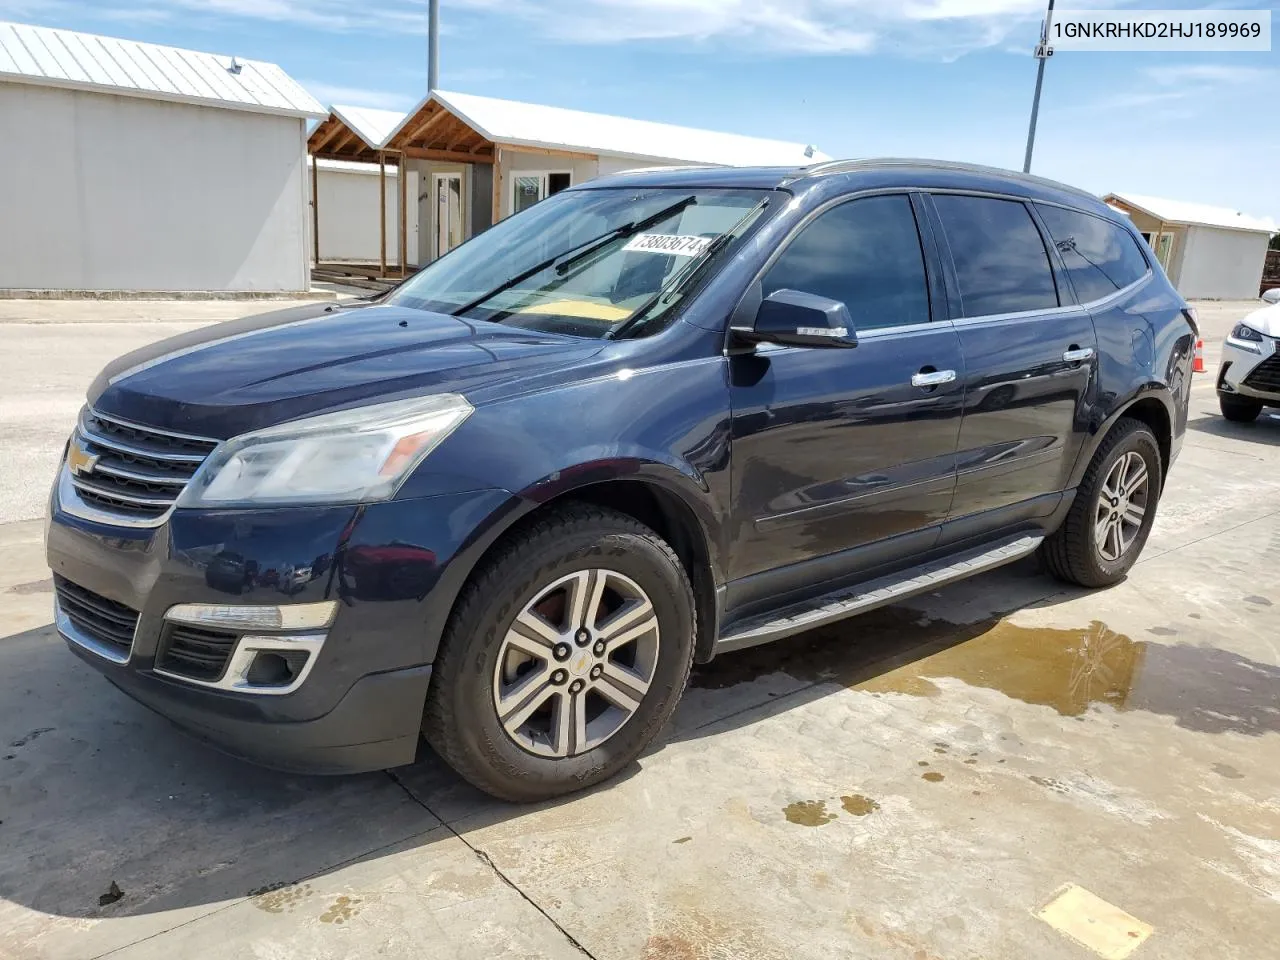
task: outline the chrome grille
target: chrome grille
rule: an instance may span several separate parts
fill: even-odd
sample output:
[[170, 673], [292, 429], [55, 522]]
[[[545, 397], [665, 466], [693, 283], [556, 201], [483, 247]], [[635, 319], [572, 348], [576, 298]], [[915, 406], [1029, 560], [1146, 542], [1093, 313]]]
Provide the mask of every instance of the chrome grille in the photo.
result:
[[166, 513], [198, 468], [217, 445], [217, 440], [161, 431], [105, 416], [92, 410], [85, 410], [76, 432], [76, 441], [89, 459], [87, 466], [77, 468], [73, 458], [69, 456], [70, 477], [77, 494], [88, 503], [100, 509], [133, 520], [154, 519]]

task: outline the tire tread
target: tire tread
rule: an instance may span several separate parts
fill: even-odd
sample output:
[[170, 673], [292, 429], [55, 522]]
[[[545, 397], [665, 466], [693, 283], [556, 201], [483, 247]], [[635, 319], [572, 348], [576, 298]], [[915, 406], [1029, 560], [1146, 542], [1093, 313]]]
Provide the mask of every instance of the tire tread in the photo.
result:
[[[505, 800], [519, 802], [546, 797], [545, 791], [518, 792], [511, 790], [509, 781], [495, 777], [492, 771], [463, 746], [449, 714], [447, 698], [438, 687], [457, 675], [466, 656], [471, 652], [467, 639], [478, 628], [484, 609], [508, 582], [505, 569], [521, 555], [536, 555], [586, 528], [642, 537], [662, 553], [679, 573], [696, 634], [696, 607], [687, 572], [673, 549], [652, 529], [620, 511], [581, 502], [573, 502], [558, 507], [509, 532], [464, 586], [445, 628], [434, 666], [421, 729], [428, 743], [458, 774], [480, 789]], [[673, 699], [678, 700], [685, 687], [692, 666], [693, 642], [680, 672]], [[674, 702], [663, 716], [663, 723], [674, 708]]]

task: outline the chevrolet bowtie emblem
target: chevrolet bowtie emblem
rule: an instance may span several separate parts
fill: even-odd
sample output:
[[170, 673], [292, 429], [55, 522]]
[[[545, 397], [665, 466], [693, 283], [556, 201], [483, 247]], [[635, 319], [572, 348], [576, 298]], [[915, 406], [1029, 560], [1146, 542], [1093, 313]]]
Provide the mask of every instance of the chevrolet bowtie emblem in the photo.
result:
[[83, 475], [91, 473], [100, 458], [96, 455], [89, 453], [82, 448], [78, 441], [73, 440], [69, 447], [67, 457], [67, 464], [72, 473], [76, 475]]

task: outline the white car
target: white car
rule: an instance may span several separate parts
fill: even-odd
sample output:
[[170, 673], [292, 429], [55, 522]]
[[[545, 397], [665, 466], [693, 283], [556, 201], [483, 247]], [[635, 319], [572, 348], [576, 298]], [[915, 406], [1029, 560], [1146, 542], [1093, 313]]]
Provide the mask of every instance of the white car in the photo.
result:
[[1257, 418], [1264, 406], [1280, 407], [1280, 303], [1255, 310], [1234, 327], [1224, 342], [1217, 384], [1220, 406], [1223, 416], [1232, 421], [1251, 422]]

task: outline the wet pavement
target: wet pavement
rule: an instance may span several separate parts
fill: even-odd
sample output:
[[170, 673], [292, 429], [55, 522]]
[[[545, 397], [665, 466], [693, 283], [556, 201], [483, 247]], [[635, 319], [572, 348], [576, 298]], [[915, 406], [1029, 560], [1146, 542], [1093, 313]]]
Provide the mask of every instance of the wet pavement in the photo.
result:
[[614, 782], [560, 802], [518, 808], [479, 795], [431, 757], [398, 771], [341, 779], [293, 777], [253, 768], [198, 745], [119, 693], [68, 653], [50, 629], [51, 584], [42, 562], [40, 521], [0, 524], [0, 958], [341, 957], [531, 957], [663, 960], [854, 957], [896, 960], [1271, 957], [1280, 941], [1280, 434], [1280, 419], [1241, 428], [1218, 418], [1210, 378], [1197, 378], [1185, 450], [1172, 475], [1147, 552], [1124, 584], [1099, 593], [1062, 588], [1028, 560], [921, 598], [700, 667], [666, 737]]

